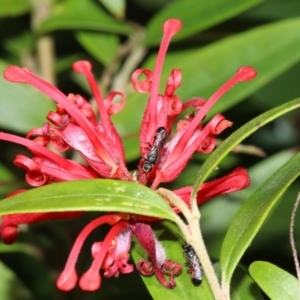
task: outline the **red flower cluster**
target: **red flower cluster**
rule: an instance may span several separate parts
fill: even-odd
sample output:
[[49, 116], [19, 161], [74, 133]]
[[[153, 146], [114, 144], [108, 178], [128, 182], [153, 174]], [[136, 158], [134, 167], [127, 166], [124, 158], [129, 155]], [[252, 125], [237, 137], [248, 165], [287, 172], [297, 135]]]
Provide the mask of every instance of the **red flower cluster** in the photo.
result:
[[[32, 158], [18, 154], [13, 163], [26, 170], [26, 180], [32, 186], [36, 187], [55, 182], [93, 178], [111, 178], [129, 181], [135, 180], [127, 169], [122, 141], [111, 120], [112, 115], [122, 110], [126, 103], [124, 93], [114, 91], [103, 97], [91, 72], [92, 66], [88, 61], [78, 61], [73, 66], [74, 71], [83, 74], [86, 78], [96, 101], [100, 118], [99, 122], [89, 103], [82, 96], [73, 94], [65, 95], [55, 87], [33, 74], [30, 70], [14, 66], [8, 67], [4, 74], [5, 79], [12, 82], [27, 83], [51, 97], [57, 104], [56, 112], [50, 112], [47, 116], [48, 122], [41, 128], [30, 130], [25, 138], [0, 132], [0, 139], [23, 145], [31, 151]], [[150, 95], [141, 126], [140, 137], [140, 145], [141, 159], [138, 166], [137, 182], [144, 185], [150, 185], [152, 189], [156, 189], [160, 183], [173, 181], [180, 173], [195, 152], [210, 153], [215, 147], [215, 136], [232, 124], [219, 114], [206, 124], [201, 124], [206, 114], [221, 96], [238, 82], [253, 79], [257, 73], [250, 67], [243, 67], [210, 98], [206, 101], [200, 98], [195, 98], [183, 103], [175, 93], [181, 82], [181, 70], [174, 69], [168, 79], [164, 94], [158, 92], [163, 62], [171, 39], [181, 28], [181, 21], [173, 19], [166, 21], [163, 27], [163, 36], [154, 70], [138, 69], [132, 74], [132, 83], [135, 90], [142, 93], [150, 92]], [[105, 223], [112, 226], [103, 242], [95, 242], [91, 249], [93, 261], [89, 269], [80, 277], [79, 284], [82, 289], [91, 291], [99, 288], [101, 284], [100, 269], [104, 269], [104, 276], [109, 277], [133, 271], [133, 266], [127, 263], [133, 234], [149, 255], [151, 261], [142, 261], [137, 264], [138, 270], [145, 275], [155, 274], [159, 281], [167, 288], [173, 288], [175, 284], [174, 277], [181, 273], [181, 265], [166, 258], [165, 250], [156, 238], [149, 224], [142, 217], [122, 214], [108, 214], [91, 221], [79, 234], [70, 253], [66, 266], [56, 282], [59, 289], [68, 290], [73, 289], [77, 282], [75, 266], [80, 250], [87, 236], [97, 227]], [[49, 213], [16, 214], [2, 216], [0, 231], [3, 241], [9, 244], [14, 242], [18, 236], [18, 224], [28, 224], [46, 220], [76, 217], [84, 212], [53, 212]], [[227, 176], [202, 185], [198, 193], [198, 204], [202, 203], [215, 196], [243, 189], [249, 185], [249, 178], [244, 168], [238, 168]], [[75, 150], [85, 159], [86, 165], [65, 158], [48, 149], [50, 143], [59, 153], [71, 149]], [[192, 186], [173, 191], [185, 202], [189, 203]], [[184, 120], [177, 121], [179, 115], [187, 108], [194, 109]], [[122, 103], [113, 103], [115, 96], [122, 97]], [[140, 74], [146, 75], [146, 80], [138, 81]], [[176, 133], [172, 133], [172, 128], [176, 121], [177, 127]], [[24, 191], [14, 191], [11, 195]]]

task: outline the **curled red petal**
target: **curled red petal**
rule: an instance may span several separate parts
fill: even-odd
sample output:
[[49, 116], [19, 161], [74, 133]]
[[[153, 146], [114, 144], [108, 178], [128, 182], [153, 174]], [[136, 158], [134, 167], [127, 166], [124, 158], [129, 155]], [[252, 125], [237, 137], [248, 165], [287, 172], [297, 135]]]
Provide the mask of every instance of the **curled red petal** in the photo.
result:
[[155, 269], [155, 274], [157, 278], [162, 285], [168, 289], [172, 289], [175, 288], [176, 284], [173, 276], [169, 276], [169, 281], [167, 281], [162, 271], [157, 269]]
[[59, 125], [62, 124], [62, 120], [63, 120], [62, 116], [56, 112], [51, 111], [51, 112], [48, 113], [47, 117], [46, 117], [48, 121], [55, 125]]
[[[124, 94], [125, 93], [119, 92], [114, 91], [109, 93], [104, 101], [104, 104], [107, 110], [109, 115], [117, 114], [119, 112], [125, 107], [126, 103], [126, 98]], [[120, 97], [122, 101], [117, 103], [112, 103], [112, 102], [116, 96], [118, 96]]]
[[134, 266], [132, 264], [128, 264], [129, 255], [130, 254], [126, 253], [127, 255], [121, 258], [119, 258], [118, 262], [117, 260], [118, 268], [119, 269], [121, 273], [126, 274], [130, 273], [134, 270]]
[[181, 70], [179, 69], [173, 69], [168, 79], [165, 91], [165, 93], [168, 97], [169, 96], [173, 95], [175, 91], [179, 86], [180, 88], [182, 78], [181, 75]]
[[106, 271], [104, 272], [104, 276], [108, 278], [109, 278], [113, 276], [118, 277], [119, 275], [118, 269], [118, 265], [115, 263], [113, 263], [110, 267], [106, 268]]
[[225, 119], [225, 117], [220, 114], [216, 114], [209, 122], [206, 126], [208, 126], [210, 136], [211, 135], [217, 135], [221, 133], [224, 130], [232, 125], [232, 122], [229, 121]]
[[145, 260], [140, 260], [137, 264], [136, 266], [138, 270], [142, 275], [147, 276], [152, 276], [154, 273], [155, 272], [154, 267], [152, 262]]
[[29, 171], [36, 172], [41, 172], [41, 168], [40, 164], [35, 161], [34, 160], [27, 157], [23, 155], [17, 155], [14, 161], [14, 164], [19, 167], [22, 168], [23, 168]]
[[27, 170], [25, 177], [27, 182], [32, 186], [36, 187], [44, 185], [47, 181], [48, 177], [43, 174], [41, 166], [38, 162], [25, 156], [21, 155], [17, 155], [14, 161], [14, 164], [19, 167], [24, 169]]
[[197, 149], [198, 152], [206, 154], [211, 153], [215, 147], [215, 138], [212, 136], [206, 136]]
[[172, 117], [177, 116], [181, 113], [182, 109], [182, 103], [179, 97], [175, 95], [173, 95], [169, 100], [169, 106], [168, 115]]
[[[142, 93], [147, 93], [151, 91], [152, 85], [152, 77], [153, 75], [151, 71], [147, 69], [138, 69], [134, 71], [131, 77], [131, 81], [134, 89], [139, 92]], [[139, 76], [140, 76], [142, 75], [146, 76], [146, 79], [145, 79], [138, 81]]]
[[202, 98], [198, 97], [195, 97], [183, 103], [183, 105], [182, 110], [186, 110], [187, 108], [191, 107], [195, 109], [197, 108], [201, 108], [206, 102], [206, 100]]
[[168, 261], [167, 259], [163, 265], [162, 270], [164, 273], [165, 274], [169, 274], [171, 276], [177, 276], [181, 274], [183, 269], [181, 264], [168, 259]]

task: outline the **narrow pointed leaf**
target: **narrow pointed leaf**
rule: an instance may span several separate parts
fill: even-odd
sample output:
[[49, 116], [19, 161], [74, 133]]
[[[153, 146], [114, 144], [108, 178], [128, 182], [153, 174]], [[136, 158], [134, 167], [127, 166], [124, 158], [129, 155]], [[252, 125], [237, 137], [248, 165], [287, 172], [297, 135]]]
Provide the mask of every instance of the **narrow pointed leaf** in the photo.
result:
[[200, 186], [206, 179], [213, 170], [217, 167], [219, 163], [230, 151], [247, 137], [254, 132], [273, 120], [291, 111], [300, 107], [300, 98], [293, 100], [266, 112], [255, 118], [240, 128], [225, 140], [222, 143], [209, 157], [204, 163], [201, 167], [194, 185], [193, 196], [195, 196]]
[[[39, 126], [45, 122], [45, 117], [49, 111], [54, 109], [54, 103], [47, 98], [41, 93], [35, 90], [31, 87], [27, 85], [8, 82], [1, 75], [0, 80], [1, 99], [0, 104], [1, 119], [0, 117], [0, 125], [2, 129], [16, 131], [22, 133], [26, 133], [31, 129]], [[2, 74], [7, 67], [9, 65], [3, 61], [0, 61], [0, 74]]]
[[50, 31], [57, 30], [67, 29], [94, 30], [100, 30], [106, 32], [117, 33], [126, 35], [131, 33], [130, 27], [123, 23], [118, 21], [113, 18], [102, 9], [100, 5], [96, 5], [93, 1], [89, 0], [82, 1], [80, 0], [67, 0], [58, 4], [52, 15], [42, 23], [38, 29], [39, 33], [46, 33]]
[[6, 0], [0, 0], [0, 5], [1, 9], [0, 10], [0, 14], [1, 18], [5, 17], [4, 18], [16, 16], [29, 12], [31, 8], [31, 4], [29, 0], [9, 0], [9, 2]]
[[285, 164], [269, 178], [246, 200], [237, 213], [229, 228], [222, 245], [220, 260], [222, 268], [222, 276], [223, 286], [228, 287], [234, 270], [242, 256], [267, 217], [272, 208], [292, 182], [300, 175], [300, 152], [295, 155]]
[[114, 16], [119, 19], [123, 19], [125, 15], [126, 1], [124, 0], [113, 0], [115, 1], [107, 0], [100, 0], [100, 2], [104, 5], [107, 10], [111, 12]]
[[252, 263], [249, 269], [250, 274], [260, 287], [267, 295], [270, 299], [275, 300], [293, 300], [299, 298], [299, 284], [297, 278], [292, 275], [284, 270], [268, 262], [258, 261], [253, 263]]
[[264, 297], [263, 297], [259, 287], [249, 275], [248, 272], [245, 271], [241, 268], [237, 268], [233, 276], [233, 281], [232, 286], [233, 284], [231, 295], [231, 300], [264, 300]]
[[1, 280], [0, 291], [0, 299], [4, 300], [17, 299], [21, 299], [26, 300], [33, 299], [33, 295], [30, 292], [24, 285], [18, 277], [16, 273], [0, 261], [0, 276]]
[[186, 1], [176, 1], [168, 5], [157, 14], [156, 14], [147, 27], [146, 35], [146, 39], [145, 41], [147, 45], [156, 45], [160, 43], [163, 22], [170, 18], [177, 18], [181, 20], [183, 24], [183, 28], [174, 38], [174, 40], [179, 40], [196, 33], [202, 31], [234, 16], [239, 14], [263, 1], [259, 0], [214, 0], [209, 1], [203, 0], [190, 0]]
[[111, 62], [116, 55], [118, 48], [119, 44], [119, 40], [116, 35], [97, 32], [77, 31], [75, 35], [80, 44], [92, 55], [100, 62], [106, 65]]
[[124, 212], [173, 220], [174, 214], [168, 204], [156, 193], [150, 189], [137, 183], [105, 179], [97, 179], [93, 180], [83, 180], [52, 184], [31, 190], [0, 201], [0, 215], [16, 213], [41, 212], [81, 211], [104, 211]]

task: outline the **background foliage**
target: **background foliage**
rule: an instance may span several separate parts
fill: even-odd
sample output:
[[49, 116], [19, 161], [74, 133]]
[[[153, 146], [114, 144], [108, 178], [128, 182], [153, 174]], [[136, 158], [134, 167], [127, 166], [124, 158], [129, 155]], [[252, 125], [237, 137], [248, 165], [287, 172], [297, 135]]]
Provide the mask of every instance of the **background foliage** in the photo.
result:
[[[166, 18], [175, 17], [183, 21], [183, 29], [172, 42], [164, 67], [163, 80], [172, 68], [182, 68], [183, 82], [178, 94], [184, 101], [194, 96], [208, 97], [242, 65], [252, 65], [258, 72], [257, 78], [252, 82], [241, 84], [228, 93], [214, 109], [214, 113], [221, 112], [235, 125], [222, 136], [222, 139], [259, 114], [300, 96], [300, 59], [300, 2], [296, 0], [276, 0], [264, 2], [260, 0], [164, 0], [150, 1], [134, 0], [122, 1], [64, 0], [58, 1], [0, 0], [0, 68], [1, 74], [7, 65], [15, 64], [29, 68], [44, 78], [53, 82], [64, 92], [80, 93], [89, 98], [89, 91], [85, 85], [71, 70], [71, 64], [78, 59], [87, 59], [92, 62], [100, 84], [104, 91], [113, 89], [122, 90], [127, 94], [127, 107], [113, 119], [125, 143], [128, 164], [134, 169], [139, 158], [138, 135], [141, 118], [148, 97], [133, 92], [129, 81], [133, 70], [140, 66], [152, 68], [161, 36], [161, 27]], [[55, 278], [62, 268], [73, 241], [80, 230], [95, 213], [91, 213], [78, 220], [43, 223], [24, 229], [18, 242], [12, 246], [0, 245], [0, 299], [102, 299], [128, 297], [152, 299], [137, 272], [115, 279], [104, 280], [101, 289], [94, 293], [85, 293], [77, 289], [68, 293], [56, 291]], [[219, 261], [222, 242], [234, 215], [241, 205], [258, 186], [292, 157], [299, 142], [299, 115], [296, 110], [273, 121], [246, 139], [243, 143], [255, 145], [263, 150], [267, 156], [263, 157], [241, 153], [230, 153], [212, 174], [215, 178], [239, 165], [247, 167], [253, 184], [246, 191], [219, 198], [201, 206], [203, 234], [212, 260]], [[251, 262], [261, 260], [270, 262], [291, 273], [295, 273], [288, 237], [288, 228], [293, 204], [299, 190], [295, 182], [276, 204], [241, 261], [241, 266], [248, 268]], [[41, 126], [45, 121], [45, 115], [54, 107], [53, 103], [28, 86], [9, 83], [0, 78], [0, 126], [2, 131], [23, 135], [31, 128]], [[0, 178], [2, 199], [9, 191], [25, 186], [24, 173], [11, 164], [15, 155], [26, 151], [16, 145], [0, 143]], [[206, 158], [196, 154], [183, 174], [168, 187], [178, 187], [193, 183], [200, 166]], [[171, 241], [167, 237], [165, 243], [168, 252], [180, 253], [180, 242], [174, 235]], [[251, 266], [252, 278], [260, 278], [259, 269], [268, 267], [257, 263]], [[300, 241], [300, 222], [299, 217], [295, 225], [295, 241]], [[88, 247], [82, 254], [80, 269], [85, 269], [85, 256], [89, 256]], [[157, 229], [158, 233], [169, 224], [161, 224]]]

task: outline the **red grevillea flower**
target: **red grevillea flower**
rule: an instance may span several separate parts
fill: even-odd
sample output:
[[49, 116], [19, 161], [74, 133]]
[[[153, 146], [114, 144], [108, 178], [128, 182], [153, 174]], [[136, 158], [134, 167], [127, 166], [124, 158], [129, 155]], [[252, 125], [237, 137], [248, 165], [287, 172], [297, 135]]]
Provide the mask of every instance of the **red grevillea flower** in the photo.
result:
[[[57, 285], [59, 289], [67, 291], [73, 289], [77, 282], [78, 278], [75, 268], [75, 266], [80, 250], [84, 241], [91, 232], [99, 226], [105, 223], [113, 225], [103, 242], [95, 242], [92, 247], [92, 253], [93, 261], [90, 267], [81, 277], [79, 281], [79, 286], [84, 290], [93, 291], [99, 288], [101, 284], [100, 268], [104, 270], [104, 276], [109, 277], [113, 276], [118, 277], [120, 273], [126, 274], [133, 271], [133, 266], [128, 262], [132, 236], [135, 235], [142, 246], [149, 254], [151, 261], [142, 260], [138, 263], [137, 267], [141, 274], [148, 276], [155, 274], [161, 284], [168, 288], [175, 287], [174, 277], [180, 274], [182, 270], [181, 265], [170, 260], [167, 260], [165, 250], [156, 238], [150, 226], [146, 224], [134, 221], [130, 215], [113, 214], [99, 217], [88, 224], [81, 232], [78, 236], [74, 244], [64, 269], [57, 280]], [[169, 281], [166, 280], [164, 275], [169, 276]]]
[[[26, 170], [26, 180], [31, 186], [36, 187], [55, 182], [93, 178], [111, 178], [130, 181], [135, 180], [127, 169], [122, 141], [111, 120], [112, 115], [122, 110], [126, 103], [124, 93], [114, 91], [103, 97], [91, 72], [91, 64], [86, 61], [77, 61], [72, 68], [86, 77], [97, 104], [100, 122], [87, 100], [81, 96], [72, 94], [65, 95], [55, 87], [38, 77], [29, 70], [15, 66], [8, 67], [4, 73], [5, 80], [29, 84], [46, 94], [57, 103], [57, 110], [47, 115], [48, 122], [43, 127], [30, 130], [25, 138], [5, 133], [0, 133], [0, 139], [23, 145], [32, 152], [32, 157], [17, 155], [13, 163]], [[170, 182], [179, 175], [194, 152], [209, 153], [215, 148], [215, 136], [232, 124], [219, 114], [205, 124], [201, 124], [206, 114], [221, 96], [238, 82], [253, 79], [256, 73], [251, 67], [241, 67], [235, 75], [212, 95], [207, 101], [201, 98], [194, 98], [182, 103], [179, 97], [175, 95], [175, 90], [181, 85], [181, 70], [173, 69], [167, 81], [164, 95], [158, 92], [163, 63], [170, 40], [181, 29], [181, 21], [173, 19], [166, 21], [163, 27], [163, 36], [154, 70], [139, 69], [134, 72], [131, 79], [133, 86], [137, 91], [150, 94], [140, 130], [140, 149], [142, 158], [139, 163], [137, 180], [140, 184], [149, 185], [155, 190], [161, 182]], [[103, 224], [110, 224], [111, 228], [104, 240], [95, 242], [91, 248], [92, 263], [90, 267], [79, 279], [79, 285], [82, 289], [90, 291], [98, 289], [101, 284], [100, 269], [104, 270], [104, 276], [109, 277], [133, 272], [133, 266], [128, 263], [132, 237], [135, 236], [149, 256], [150, 261], [142, 260], [137, 265], [139, 272], [147, 276], [155, 274], [161, 284], [168, 288], [175, 287], [174, 277], [181, 273], [181, 265], [168, 259], [164, 249], [155, 236], [148, 222], [156, 219], [142, 216], [119, 214], [107, 214], [92, 221], [81, 231], [74, 244], [64, 269], [57, 280], [57, 287], [63, 290], [70, 290], [77, 284], [78, 278], [75, 267], [82, 245], [93, 230]], [[46, 220], [74, 218], [84, 212], [52, 212], [42, 213], [13, 214], [2, 216], [0, 233], [4, 242], [10, 244], [17, 239], [19, 224], [30, 224]], [[198, 192], [197, 201], [199, 205], [214, 197], [246, 188], [249, 184], [249, 178], [245, 169], [239, 168], [219, 179], [202, 184]], [[66, 151], [72, 149], [77, 151], [85, 161], [85, 165], [65, 158], [57, 153]], [[183, 201], [189, 204], [192, 187], [188, 186], [174, 191]], [[177, 116], [188, 108], [193, 108], [193, 112], [180, 121], [176, 121]], [[147, 80], [137, 81], [140, 74], [146, 75]], [[117, 104], [113, 101], [117, 95], [123, 100]], [[172, 134], [173, 124], [177, 125], [176, 132]], [[47, 148], [50, 143], [56, 152]], [[20, 190], [8, 195], [25, 192]], [[179, 209], [172, 207], [176, 214]]]
[[[181, 83], [181, 71], [178, 69], [173, 69], [168, 79], [164, 94], [159, 94], [158, 91], [162, 66], [170, 40], [181, 28], [181, 22], [175, 19], [171, 19], [165, 22], [163, 29], [164, 34], [153, 73], [149, 70], [145, 69], [139, 69], [134, 72], [132, 76], [132, 82], [133, 86], [138, 92], [145, 93], [149, 92], [150, 96], [142, 122], [140, 134], [140, 148], [142, 157], [139, 167], [139, 181], [144, 184], [151, 182], [154, 189], [162, 182], [169, 182], [175, 179], [181, 172], [194, 152], [210, 153], [214, 148], [215, 144], [214, 137], [220, 133], [229, 126], [231, 126], [231, 122], [226, 120], [223, 116], [217, 115], [205, 125], [200, 124], [212, 106], [219, 100], [222, 95], [239, 82], [253, 79], [256, 75], [256, 71], [252, 68], [247, 66], [240, 68], [232, 78], [222, 86], [206, 101], [199, 98], [192, 99], [182, 104], [179, 98], [174, 93]], [[181, 121], [177, 124], [177, 131], [165, 145], [160, 150], [160, 159], [151, 171], [146, 173], [143, 168], [145, 160], [149, 151], [149, 145], [153, 145], [157, 128], [164, 128], [169, 133], [177, 115], [188, 107], [192, 107], [199, 112], [188, 115], [187, 120]], [[139, 82], [137, 80], [140, 74], [146, 75], [147, 79]]]

